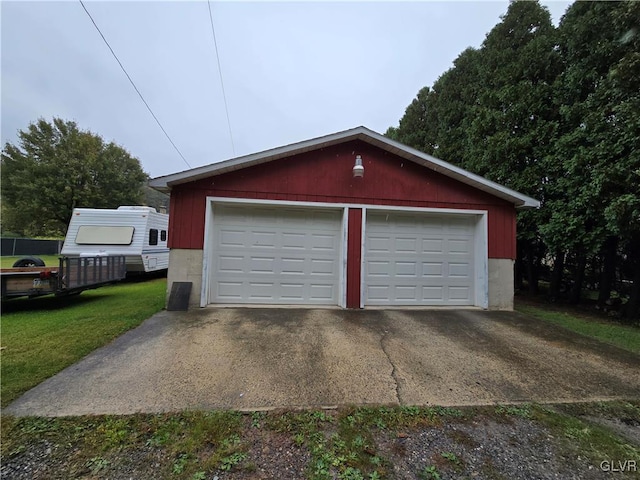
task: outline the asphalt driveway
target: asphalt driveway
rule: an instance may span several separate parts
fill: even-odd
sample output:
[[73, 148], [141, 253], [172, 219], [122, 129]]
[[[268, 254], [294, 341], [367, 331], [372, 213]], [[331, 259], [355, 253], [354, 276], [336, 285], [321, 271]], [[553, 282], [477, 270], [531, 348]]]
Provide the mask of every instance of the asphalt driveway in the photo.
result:
[[271, 309], [210, 308], [186, 312], [162, 312], [33, 389], [4, 409], [4, 413], [19, 415], [43, 415], [120, 414], [218, 408], [253, 409], [280, 407], [322, 407], [349, 404], [471, 405], [516, 402], [547, 402], [586, 401], [640, 397], [640, 356], [581, 337], [517, 313], [470, 310], [391, 310]]

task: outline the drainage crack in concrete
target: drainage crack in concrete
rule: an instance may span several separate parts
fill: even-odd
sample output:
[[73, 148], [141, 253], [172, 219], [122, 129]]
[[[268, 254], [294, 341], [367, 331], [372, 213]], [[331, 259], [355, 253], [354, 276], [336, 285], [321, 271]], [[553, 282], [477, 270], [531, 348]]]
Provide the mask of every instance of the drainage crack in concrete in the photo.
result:
[[388, 333], [387, 329], [382, 331], [384, 332], [380, 338], [380, 344], [381, 348], [387, 359], [392, 368], [391, 377], [393, 378], [395, 386], [395, 391], [397, 402], [400, 406], [403, 404], [401, 397], [400, 388], [400, 379], [398, 376], [396, 367], [389, 354], [385, 346], [385, 341]]

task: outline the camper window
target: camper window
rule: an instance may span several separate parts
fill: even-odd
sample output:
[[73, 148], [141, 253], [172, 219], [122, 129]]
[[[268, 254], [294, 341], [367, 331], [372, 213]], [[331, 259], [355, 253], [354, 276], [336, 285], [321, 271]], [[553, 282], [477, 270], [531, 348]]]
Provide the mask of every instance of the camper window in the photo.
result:
[[149, 245], [157, 245], [158, 243], [158, 230], [156, 229], [150, 229], [149, 234]]
[[133, 238], [134, 230], [134, 226], [108, 226], [86, 225], [80, 225], [75, 238], [76, 244], [85, 245], [130, 245]]
[[162, 242], [166, 241], [167, 237], [167, 233], [166, 230], [161, 230], [160, 235], [160, 239]]

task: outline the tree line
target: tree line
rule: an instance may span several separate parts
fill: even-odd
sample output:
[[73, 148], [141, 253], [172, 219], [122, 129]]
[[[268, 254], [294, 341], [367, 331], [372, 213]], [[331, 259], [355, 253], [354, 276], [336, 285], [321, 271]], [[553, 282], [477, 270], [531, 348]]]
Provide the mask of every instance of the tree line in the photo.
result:
[[542, 208], [518, 213], [516, 288], [537, 293], [546, 280], [550, 299], [580, 303], [585, 288], [598, 289], [597, 305], [603, 308], [620, 301], [623, 316], [633, 322], [639, 318], [640, 304], [640, 2], [574, 2], [555, 28], [547, 9], [535, 1], [512, 1], [502, 19], [488, 34], [479, 48], [466, 48], [432, 86], [421, 88], [396, 127], [389, 128], [385, 135], [540, 200]]

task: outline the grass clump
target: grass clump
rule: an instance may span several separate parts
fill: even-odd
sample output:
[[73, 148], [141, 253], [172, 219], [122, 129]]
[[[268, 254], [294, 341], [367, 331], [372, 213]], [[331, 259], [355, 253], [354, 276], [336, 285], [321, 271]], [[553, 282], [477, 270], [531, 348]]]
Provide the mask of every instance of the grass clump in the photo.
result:
[[530, 419], [532, 415], [531, 405], [526, 403], [519, 405], [498, 405], [495, 409], [495, 413], [499, 415], [510, 416], [514, 416], [525, 419]]
[[188, 477], [216, 469], [228, 471], [240, 464], [246, 459], [245, 447], [240, 436], [242, 424], [242, 414], [231, 411], [214, 411], [210, 412], [195, 412], [183, 414], [181, 429], [174, 430], [165, 447], [175, 459], [172, 468], [172, 473], [183, 473]]

